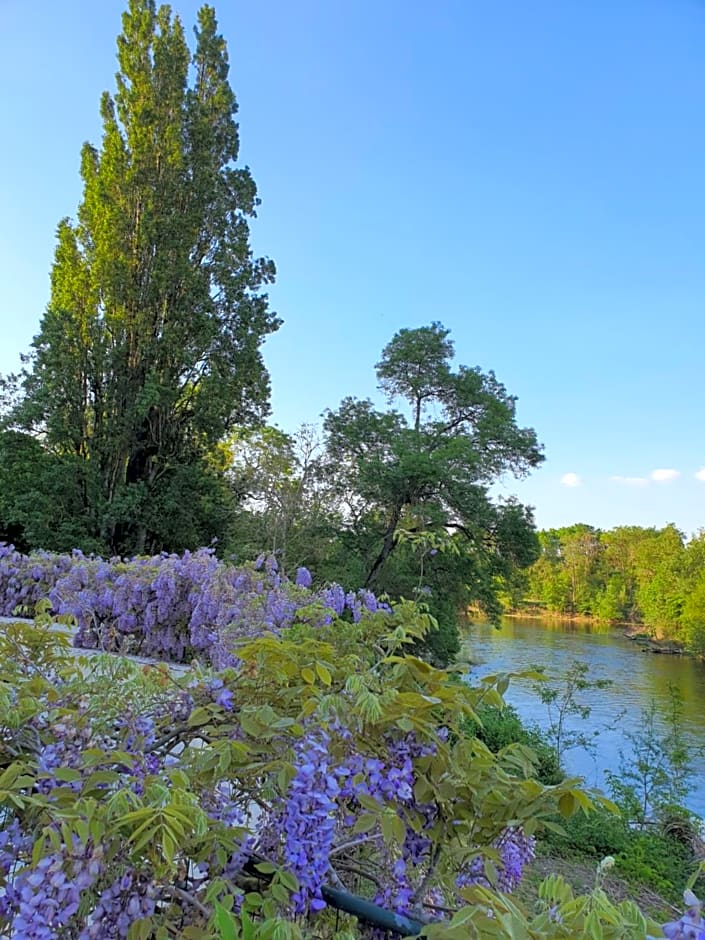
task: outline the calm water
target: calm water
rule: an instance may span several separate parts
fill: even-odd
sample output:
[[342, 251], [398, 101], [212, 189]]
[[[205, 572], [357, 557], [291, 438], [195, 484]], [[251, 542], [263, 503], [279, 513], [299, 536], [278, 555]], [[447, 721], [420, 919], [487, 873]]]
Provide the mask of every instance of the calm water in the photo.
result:
[[[579, 702], [591, 707], [591, 715], [583, 722], [573, 717], [570, 725], [590, 735], [594, 729], [601, 732], [596, 739], [597, 750], [594, 757], [579, 748], [567, 753], [564, 762], [569, 773], [583, 776], [589, 785], [603, 786], [605, 769], [619, 770], [619, 749], [629, 750], [625, 732], [638, 730], [642, 711], [653, 699], [665, 712], [669, 699], [669, 685], [675, 684], [680, 688], [684, 701], [684, 729], [691, 741], [705, 751], [705, 665], [684, 657], [643, 653], [637, 644], [613, 632], [574, 624], [510, 619], [503, 621], [500, 631], [485, 624], [467, 624], [462, 627], [464, 638], [463, 651], [472, 662], [471, 678], [502, 672], [516, 672], [539, 664], [551, 675], [564, 673], [576, 658], [589, 666], [588, 678], [607, 678], [613, 683], [607, 688], [580, 693]], [[505, 697], [529, 723], [546, 724], [546, 710], [527, 682], [513, 681]], [[705, 818], [705, 753], [695, 759], [694, 789], [688, 802], [690, 808]], [[624, 708], [627, 712], [614, 730], [603, 730]]]

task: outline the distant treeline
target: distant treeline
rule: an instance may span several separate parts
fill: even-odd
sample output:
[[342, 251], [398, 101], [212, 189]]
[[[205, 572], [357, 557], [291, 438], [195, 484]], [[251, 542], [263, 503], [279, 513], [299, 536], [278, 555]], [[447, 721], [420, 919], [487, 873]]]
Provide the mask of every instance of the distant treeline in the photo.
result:
[[681, 641], [693, 652], [705, 655], [705, 529], [689, 540], [672, 524], [661, 529], [625, 526], [603, 531], [583, 524], [546, 530], [539, 533], [541, 552], [539, 559], [525, 572], [509, 600], [510, 606], [523, 609], [533, 604], [547, 611], [569, 616], [590, 616], [602, 621], [640, 623], [652, 634]]

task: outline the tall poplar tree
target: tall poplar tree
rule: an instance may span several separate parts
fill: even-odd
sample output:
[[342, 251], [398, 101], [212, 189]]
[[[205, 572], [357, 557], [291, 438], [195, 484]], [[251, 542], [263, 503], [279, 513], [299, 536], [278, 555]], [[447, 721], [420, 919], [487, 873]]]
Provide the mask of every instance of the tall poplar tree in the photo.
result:
[[59, 224], [49, 304], [32, 347], [23, 381], [23, 399], [14, 413], [14, 426], [39, 435], [53, 457], [62, 457], [73, 499], [79, 486], [87, 532], [108, 548], [122, 552], [181, 547], [208, 532], [208, 519], [199, 518], [199, 506], [216, 518], [222, 490], [210, 453], [232, 426], [258, 424], [268, 412], [269, 382], [259, 349], [265, 336], [280, 326], [260, 288], [274, 279], [273, 262], [252, 256], [248, 223], [259, 201], [249, 168], [236, 168], [239, 150], [236, 99], [228, 81], [228, 54], [211, 6], [200, 9], [193, 53], [189, 50], [179, 18], [150, 0], [130, 0], [117, 43], [117, 91], [101, 98], [103, 133], [100, 147], [84, 144], [81, 160], [83, 195], [76, 222], [64, 218]]

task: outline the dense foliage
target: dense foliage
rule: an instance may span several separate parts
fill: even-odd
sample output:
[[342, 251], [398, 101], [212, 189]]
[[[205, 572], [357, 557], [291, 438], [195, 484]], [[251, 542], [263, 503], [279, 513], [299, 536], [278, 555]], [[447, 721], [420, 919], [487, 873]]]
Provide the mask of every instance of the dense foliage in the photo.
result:
[[[629, 734], [615, 770], [609, 774], [608, 788], [620, 808], [619, 814], [598, 807], [594, 812], [575, 814], [568, 819], [555, 819], [560, 828], [544, 828], [537, 841], [536, 852], [542, 858], [550, 857], [558, 869], [562, 858], [578, 864], [598, 865], [606, 856], [615, 859], [612, 874], [630, 883], [635, 891], [651, 890], [666, 902], [679, 904], [685, 888], [703, 883], [696, 879], [704, 849], [700, 822], [682, 804], [698, 782], [692, 764], [692, 749], [686, 745], [682, 727], [682, 717], [674, 690], [674, 704], [665, 732], [654, 726], [654, 707], [645, 710], [640, 730]], [[537, 758], [536, 773], [541, 782], [555, 783], [564, 777], [557, 760], [554, 743], [545, 731], [525, 726], [513, 708], [481, 705], [476, 710], [483, 724], [470, 724], [470, 728], [494, 753], [512, 743], [528, 744]]]
[[579, 814], [567, 821], [562, 821], [562, 833], [546, 830], [542, 836], [539, 848], [539, 853], [548, 853], [553, 858], [563, 857], [572, 861], [587, 860], [597, 864], [604, 857], [615, 858], [614, 873], [633, 885], [635, 892], [641, 889], [650, 889], [672, 904], [678, 904], [685, 888], [697, 870], [697, 862], [687, 826], [683, 832], [674, 833], [657, 825], [647, 831], [630, 827], [627, 815], [598, 812], [589, 815]]
[[219, 561], [211, 549], [129, 560], [88, 557], [77, 551], [70, 556], [44, 552], [24, 555], [10, 546], [0, 544], [0, 615], [34, 614], [38, 610], [50, 610], [58, 619], [76, 625], [76, 646], [155, 657], [170, 662], [186, 662], [197, 656], [218, 668], [233, 665], [233, 643], [268, 632], [275, 634], [299, 622], [322, 626], [341, 616], [357, 624], [364, 614], [391, 609], [368, 590], [346, 591], [336, 583], [314, 592], [310, 589], [312, 578], [307, 569], [300, 568], [293, 583], [280, 576], [275, 558], [261, 556], [253, 565], [237, 567]]
[[129, 552], [194, 547], [222, 533], [232, 502], [214, 451], [230, 427], [259, 422], [268, 411], [269, 382], [259, 350], [263, 338], [278, 326], [260, 289], [275, 276], [272, 262], [252, 257], [247, 220], [255, 214], [258, 192], [248, 169], [235, 168], [239, 152], [236, 99], [228, 82], [228, 55], [211, 7], [199, 11], [194, 50], [189, 50], [180, 19], [150, 0], [130, 0], [118, 41], [117, 91], [113, 97], [106, 92], [101, 100], [103, 135], [100, 147], [84, 144], [81, 161], [83, 196], [75, 223], [64, 218], [59, 224], [49, 304], [32, 347], [8, 422], [17, 432], [0, 441], [0, 515], [8, 533], [35, 547]]
[[481, 705], [476, 710], [480, 723], [469, 723], [466, 730], [484, 742], [494, 754], [510, 744], [520, 744], [530, 748], [535, 757], [537, 779], [544, 784], [556, 784], [565, 777], [555, 749], [548, 737], [537, 727], [527, 727], [512, 706], [506, 705], [500, 708], [496, 706]]
[[[74, 659], [56, 634], [22, 625], [6, 628], [0, 637], [0, 807], [4, 817], [0, 839], [0, 926], [18, 940], [111, 937], [303, 937], [312, 923], [317, 936], [332, 936], [337, 929], [321, 895], [325, 882], [346, 885], [394, 910], [428, 921], [428, 937], [643, 937], [647, 925], [632, 905], [613, 907], [599, 891], [580, 900], [555, 876], [544, 885], [539, 911], [530, 915], [504, 893], [515, 886], [543, 821], [592, 804], [571, 780], [547, 789], [534, 780], [530, 750], [513, 744], [495, 754], [463, 728], [481, 702], [500, 704], [492, 679], [475, 690], [403, 651], [428, 625], [428, 618], [407, 603], [393, 611], [366, 612], [357, 623], [335, 619], [316, 626], [304, 624], [232, 643], [233, 666], [218, 674], [198, 666], [178, 678], [162, 667], [138, 668], [116, 658]], [[341, 936], [366, 936], [366, 927], [348, 920]]]
[[[484, 541], [492, 543], [496, 556], [520, 554], [523, 544], [516, 536], [522, 520], [522, 506], [497, 504], [489, 500], [488, 487], [502, 474], [522, 475], [543, 460], [534, 431], [516, 425], [515, 400], [494, 376], [462, 365], [454, 372], [450, 366], [455, 352], [447, 330], [437, 322], [428, 327], [400, 330], [384, 349], [376, 374], [390, 404], [400, 404], [410, 411], [409, 417], [397, 410], [377, 411], [370, 400], [345, 399], [337, 411], [328, 413], [325, 422], [329, 455], [339, 468], [340, 486], [350, 502], [357, 500], [366, 514], [379, 514], [382, 524], [364, 581], [368, 584], [378, 582], [386, 562], [399, 543], [399, 529], [410, 528], [415, 532], [453, 530], [462, 534], [471, 546], [468, 555]], [[513, 540], [504, 538], [513, 529]]]
[[453, 369], [454, 348], [447, 329], [438, 323], [415, 329], [402, 329], [386, 344], [376, 374], [390, 406], [381, 410], [370, 400], [344, 399], [338, 409], [326, 413], [321, 437], [307, 427], [294, 439], [272, 429], [237, 436], [232, 442], [232, 477], [236, 492], [244, 497], [233, 531], [233, 550], [278, 550], [285, 565], [306, 564], [325, 579], [369, 586], [395, 597], [422, 599], [440, 622], [440, 630], [432, 636], [427, 653], [440, 664], [448, 663], [458, 651], [457, 613], [472, 602], [491, 618], [500, 614], [498, 591], [514, 574], [537, 558], [538, 548], [530, 509], [511, 499], [494, 499], [490, 489], [500, 476], [526, 474], [543, 459], [534, 431], [517, 424], [516, 401], [492, 373], [461, 365]]
[[[459, 651], [457, 615], [471, 604], [493, 619], [501, 613], [500, 592], [537, 556], [538, 548], [531, 510], [514, 499], [495, 500], [489, 490], [500, 476], [525, 474], [543, 459], [534, 431], [517, 425], [514, 399], [489, 371], [451, 366], [454, 350], [447, 330], [437, 324], [397, 333], [383, 351], [377, 375], [391, 402], [407, 410], [377, 410], [370, 401], [345, 400], [337, 411], [328, 411], [321, 432], [305, 426], [295, 438], [271, 427], [238, 428], [224, 437], [225, 421], [210, 437], [198, 436], [204, 447], [196, 465], [173, 453], [164, 474], [158, 470], [159, 458], [149, 458], [154, 487], [135, 483], [101, 504], [107, 515], [90, 511], [79, 451], [69, 457], [36, 438], [8, 429], [0, 438], [0, 532], [16, 538], [20, 546], [61, 549], [73, 544], [98, 554], [115, 545], [181, 550], [212, 542], [220, 534], [222, 551], [247, 561], [264, 551], [276, 556], [282, 571], [291, 573], [302, 565], [313, 569], [323, 583], [363, 584], [389, 596], [423, 601], [440, 625], [418, 648], [437, 665], [448, 665]], [[66, 470], [73, 495], [66, 503], [59, 479]], [[39, 394], [43, 381], [35, 374], [24, 382]], [[91, 475], [102, 463], [85, 452]], [[29, 397], [10, 416], [27, 415]], [[127, 516], [121, 516], [116, 503], [123, 499]]]
[[652, 634], [682, 641], [692, 652], [705, 654], [705, 534], [701, 531], [686, 543], [683, 535], [672, 524], [662, 529], [631, 527], [619, 527], [605, 532], [585, 525], [568, 527], [540, 532], [541, 556], [528, 571], [522, 589], [524, 605], [532, 603], [552, 612], [568, 615], [587, 615], [601, 620], [640, 623]]
[[[332, 916], [325, 897], [330, 886], [349, 890], [421, 925], [427, 938], [643, 938], [648, 924], [633, 904], [612, 905], [600, 886], [605, 862], [597, 867], [595, 890], [578, 898], [556, 874], [546, 879], [530, 912], [513, 897], [543, 829], [568, 839], [556, 820], [616, 807], [565, 777], [536, 732], [524, 732], [500, 699], [508, 677], [487, 678], [476, 688], [441, 668], [458, 652], [457, 615], [471, 603], [496, 619], [501, 591], [515, 596], [538, 549], [531, 510], [513, 499], [495, 500], [491, 487], [505, 475], [523, 476], [543, 460], [535, 432], [518, 424], [514, 399], [491, 371], [452, 365], [454, 346], [442, 324], [398, 331], [382, 352], [376, 374], [389, 407], [350, 398], [326, 413], [321, 436], [307, 428], [295, 439], [264, 425], [270, 386], [260, 352], [263, 339], [280, 325], [261, 290], [275, 277], [272, 263], [252, 256], [248, 229], [259, 199], [249, 170], [238, 168], [239, 138], [227, 53], [212, 7], [202, 7], [190, 50], [179, 18], [152, 0], [130, 0], [118, 41], [117, 91], [101, 99], [102, 142], [82, 150], [83, 195], [76, 219], [59, 222], [49, 304], [21, 375], [2, 381], [3, 426], [0, 435], [0, 537], [15, 539], [20, 550], [0, 542], [0, 615], [36, 617], [36, 625], [3, 623], [0, 633], [0, 934], [19, 940], [251, 940], [378, 936], [367, 923]], [[638, 603], [647, 620], [688, 631], [694, 648], [701, 640], [697, 544], [684, 568], [671, 531], [669, 556], [638, 592], [625, 569], [605, 586], [601, 612]], [[569, 563], [569, 604], [584, 612], [593, 555], [559, 540], [552, 557], [545, 553], [529, 576]], [[672, 597], [683, 570], [695, 581], [688, 601]], [[216, 558], [215, 542], [238, 563]], [[85, 654], [69, 648], [62, 624]]]

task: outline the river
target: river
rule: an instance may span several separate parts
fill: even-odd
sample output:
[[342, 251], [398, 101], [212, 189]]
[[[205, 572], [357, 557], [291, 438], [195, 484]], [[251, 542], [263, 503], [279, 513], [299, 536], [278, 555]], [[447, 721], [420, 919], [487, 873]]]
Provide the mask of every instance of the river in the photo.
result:
[[[705, 665], [686, 657], [641, 652], [637, 644], [611, 629], [564, 622], [512, 619], [504, 619], [500, 629], [481, 623], [462, 624], [463, 653], [473, 664], [470, 671], [471, 680], [492, 674], [525, 670], [534, 665], [543, 667], [548, 675], [561, 676], [576, 659], [590, 667], [587, 678], [611, 680], [607, 688], [579, 693], [578, 701], [592, 709], [587, 720], [571, 717], [569, 725], [590, 736], [596, 731], [594, 756], [581, 749], [568, 750], [563, 760], [569, 774], [583, 776], [588, 785], [604, 787], [604, 770], [619, 770], [619, 750], [629, 751], [629, 742], [624, 734], [640, 729], [642, 712], [654, 700], [658, 711], [666, 711], [669, 701], [669, 685], [677, 685], [683, 697], [683, 729], [689, 740], [701, 750], [694, 757], [694, 788], [687, 801], [690, 809], [705, 818]], [[504, 697], [528, 724], [547, 725], [546, 709], [528, 682], [514, 680]], [[624, 709], [625, 714], [611, 730], [605, 730]]]

